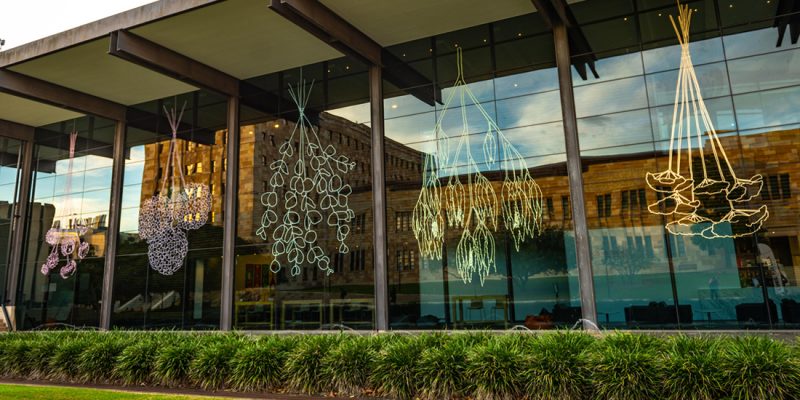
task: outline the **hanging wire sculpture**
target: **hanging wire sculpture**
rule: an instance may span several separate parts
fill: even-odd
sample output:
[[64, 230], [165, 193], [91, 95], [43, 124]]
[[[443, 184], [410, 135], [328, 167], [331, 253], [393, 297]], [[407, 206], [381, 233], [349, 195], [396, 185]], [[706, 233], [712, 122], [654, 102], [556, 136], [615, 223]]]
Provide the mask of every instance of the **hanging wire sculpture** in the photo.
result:
[[[647, 172], [646, 179], [648, 186], [658, 194], [659, 200], [649, 205], [649, 211], [655, 214], [675, 217], [673, 221], [666, 224], [666, 229], [673, 235], [698, 236], [710, 239], [717, 238], [732, 238], [750, 235], [761, 229], [763, 222], [770, 216], [765, 204], [758, 208], [747, 208], [744, 204], [760, 194], [763, 184], [763, 177], [757, 174], [748, 179], [738, 178], [713, 125], [701, 93], [697, 77], [690, 57], [689, 38], [692, 9], [678, 2], [679, 13], [678, 24], [671, 15], [670, 20], [680, 43], [681, 51], [681, 60], [674, 104], [667, 170], [655, 173]], [[696, 148], [692, 143], [696, 139]]]
[[354, 170], [356, 164], [343, 155], [339, 155], [332, 145], [323, 146], [316, 130], [305, 114], [305, 110], [314, 81], [305, 89], [305, 81], [301, 80], [294, 88], [289, 84], [289, 93], [297, 107], [299, 116], [289, 137], [279, 148], [281, 158], [271, 163], [269, 167], [273, 172], [269, 180], [269, 190], [261, 195], [261, 202], [266, 208], [262, 217], [261, 226], [256, 233], [264, 240], [273, 239], [272, 252], [274, 257], [269, 269], [276, 274], [285, 265], [291, 265], [290, 274], [295, 277], [301, 273], [301, 266], [306, 262], [314, 264], [328, 275], [334, 272], [330, 265], [330, 258], [318, 243], [319, 235], [318, 230], [326, 227], [335, 230], [339, 253], [348, 253], [349, 249], [345, 242], [350, 230], [349, 222], [356, 216], [347, 201], [353, 189], [344, 181], [342, 175]]
[[164, 108], [172, 133], [166, 164], [162, 170], [164, 175], [159, 192], [142, 204], [139, 217], [139, 235], [148, 242], [148, 257], [151, 268], [164, 275], [171, 275], [181, 268], [188, 251], [188, 241], [186, 231], [198, 229], [206, 224], [212, 203], [210, 192], [206, 184], [196, 183], [186, 183], [177, 140], [177, 131], [186, 106], [185, 102], [179, 114], [174, 106], [170, 111]]
[[69, 136], [69, 156], [65, 186], [64, 211], [67, 227], [62, 229], [60, 222], [46, 232], [45, 241], [53, 248], [41, 268], [42, 274], [47, 275], [59, 266], [60, 256], [66, 257], [66, 263], [59, 268], [59, 275], [65, 280], [76, 272], [78, 263], [88, 255], [90, 247], [89, 243], [81, 240], [88, 230], [83, 220], [77, 217], [73, 210], [71, 194], [72, 188], [72, 179], [74, 160], [74, 156], [78, 133], [73, 129]]
[[[412, 221], [414, 234], [418, 242], [421, 257], [441, 259], [445, 233], [445, 222], [449, 228], [462, 230], [456, 249], [456, 268], [464, 283], [470, 283], [476, 273], [483, 287], [487, 275], [496, 270], [494, 233], [498, 228], [498, 219], [501, 219], [517, 251], [524, 239], [535, 237], [541, 232], [542, 212], [542, 191], [531, 175], [523, 156], [506, 137], [469, 88], [463, 77], [463, 58], [461, 48], [457, 48], [457, 78], [443, 105], [434, 130], [437, 145], [436, 156], [427, 154], [423, 171], [422, 188], [413, 212]], [[484, 176], [472, 151], [472, 140], [482, 140], [484, 164], [496, 166], [503, 171], [504, 177], [498, 197], [493, 183]], [[443, 127], [443, 121], [451, 107], [460, 109], [462, 128], [455, 141], [455, 151], [450, 151], [450, 138]], [[470, 133], [466, 107], [474, 107], [480, 114], [487, 127], [478, 138]], [[440, 176], [448, 176], [445, 187], [442, 188]]]

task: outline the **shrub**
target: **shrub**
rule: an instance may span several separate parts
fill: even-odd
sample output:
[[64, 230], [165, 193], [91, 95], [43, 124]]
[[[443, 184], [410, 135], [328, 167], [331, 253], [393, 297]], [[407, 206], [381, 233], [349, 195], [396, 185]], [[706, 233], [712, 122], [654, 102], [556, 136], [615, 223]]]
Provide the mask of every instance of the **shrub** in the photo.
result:
[[218, 338], [210, 338], [204, 346], [201, 346], [195, 358], [191, 361], [189, 371], [189, 376], [196, 385], [204, 389], [218, 389], [222, 387], [230, 370], [229, 363], [236, 353], [238, 348], [241, 344], [241, 340], [238, 336], [233, 339], [229, 336], [216, 340]]
[[592, 337], [584, 333], [566, 332], [542, 334], [530, 342], [526, 349], [524, 368], [522, 375], [525, 383], [523, 388], [529, 398], [536, 399], [584, 399], [587, 395], [589, 369], [586, 364], [585, 351], [596, 341]]
[[243, 391], [253, 391], [276, 390], [284, 384], [284, 367], [288, 354], [288, 345], [289, 341], [274, 337], [247, 342], [230, 361], [230, 374], [229, 383], [233, 388]]
[[379, 351], [375, 360], [371, 379], [377, 392], [383, 395], [401, 399], [410, 399], [417, 393], [419, 386], [417, 379], [417, 360], [429, 341], [428, 335], [421, 335], [417, 337], [405, 336], [397, 336], [388, 341], [385, 346]]
[[143, 340], [137, 342], [125, 348], [117, 358], [114, 372], [114, 376], [126, 385], [145, 384], [150, 382], [151, 375], [160, 343], [159, 338], [142, 338]]
[[288, 388], [292, 391], [313, 394], [329, 389], [329, 384], [320, 378], [322, 370], [322, 359], [332, 346], [340, 340], [341, 336], [325, 335], [309, 335], [300, 338], [287, 359], [285, 366]]
[[336, 345], [332, 346], [322, 359], [321, 370], [321, 379], [328, 382], [331, 389], [342, 395], [356, 396], [361, 395], [368, 386], [373, 360], [376, 354], [374, 343], [368, 337], [352, 336], [339, 341]]
[[594, 345], [589, 357], [592, 389], [595, 399], [616, 399], [623, 400], [663, 398], [660, 390], [662, 383], [662, 367], [659, 361], [662, 356], [664, 345], [661, 340], [651, 336], [637, 334], [617, 333], [606, 337]]
[[50, 369], [52, 377], [59, 380], [72, 380], [79, 378], [79, 371], [77, 367], [77, 361], [80, 356], [92, 343], [92, 341], [97, 335], [93, 333], [82, 333], [68, 338], [60, 343], [55, 350], [50, 360]]
[[476, 399], [517, 399], [522, 397], [521, 389], [523, 384], [522, 377], [524, 359], [523, 354], [522, 341], [519, 334], [494, 336], [484, 343], [474, 347], [468, 352], [466, 376], [474, 387], [474, 395]]
[[187, 380], [191, 361], [192, 361], [199, 347], [198, 342], [191, 337], [182, 337], [182, 339], [166, 343], [158, 349], [155, 359], [152, 376], [155, 381], [166, 386], [179, 386], [185, 384]]
[[84, 349], [79, 356], [76, 361], [79, 379], [85, 382], [104, 382], [110, 380], [112, 377], [117, 358], [128, 345], [130, 343], [128, 337], [124, 335], [112, 334], [102, 334], [96, 335], [96, 341]]
[[719, 366], [721, 373], [722, 386], [726, 395], [731, 398], [748, 400], [753, 399], [772, 399], [777, 400], [795, 398], [800, 392], [800, 361], [789, 345], [764, 337], [750, 336], [727, 339], [722, 351]]
[[467, 353], [468, 349], [486, 339], [486, 337], [469, 334], [461, 334], [444, 341], [441, 346], [430, 347], [423, 350], [417, 364], [418, 381], [420, 386], [419, 396], [425, 399], [449, 399], [461, 397], [468, 391], [469, 384], [465, 376], [467, 360]]
[[664, 358], [664, 394], [671, 399], [689, 399], [706, 400], [717, 399], [721, 397], [721, 376], [719, 372], [720, 352], [720, 341], [701, 337], [691, 338], [682, 335], [670, 339], [667, 344], [668, 350]]
[[66, 340], [69, 336], [64, 333], [53, 333], [51, 334], [37, 334], [35, 339], [31, 341], [31, 346], [25, 359], [30, 368], [30, 377], [34, 379], [43, 379], [48, 378], [51, 374], [50, 362], [55, 353], [57, 348], [62, 340]]
[[30, 350], [33, 342], [32, 335], [23, 335], [29, 337], [25, 337], [21, 336], [3, 343], [4, 350], [0, 355], [0, 364], [2, 364], [4, 375], [11, 377], [25, 377], [28, 373], [30, 366], [26, 361], [26, 357]]

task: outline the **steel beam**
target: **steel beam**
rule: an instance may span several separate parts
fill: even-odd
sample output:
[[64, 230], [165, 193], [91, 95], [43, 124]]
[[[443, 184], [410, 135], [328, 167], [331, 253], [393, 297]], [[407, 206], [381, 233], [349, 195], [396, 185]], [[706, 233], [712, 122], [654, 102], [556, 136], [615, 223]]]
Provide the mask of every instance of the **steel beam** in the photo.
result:
[[224, 197], [224, 216], [223, 249], [221, 295], [220, 330], [227, 331], [232, 329], [234, 292], [235, 266], [236, 259], [235, 250], [235, 243], [237, 232], [237, 222], [239, 175], [239, 156], [240, 138], [239, 115], [240, 107], [238, 98], [231, 96], [228, 101], [227, 139], [226, 143], [227, 167], [225, 172], [226, 190]]
[[125, 120], [126, 109], [124, 105], [107, 100], [22, 74], [8, 70], [0, 70], [0, 92], [2, 92], [81, 113], [95, 115], [116, 121]]
[[441, 92], [438, 87], [434, 88], [431, 81], [399, 59], [388, 52], [378, 43], [317, 0], [271, 0], [269, 8], [334, 48], [347, 55], [356, 58], [368, 65], [377, 65], [384, 69], [384, 79], [433, 107], [437, 101], [441, 103]]
[[192, 85], [204, 88], [228, 96], [239, 96], [239, 80], [234, 77], [205, 64], [199, 62], [156, 43], [124, 30], [120, 30], [111, 33], [109, 54], [113, 55], [138, 65]]
[[379, 331], [385, 331], [389, 329], [388, 296], [387, 232], [386, 219], [385, 163], [384, 142], [384, 110], [382, 76], [382, 70], [380, 66], [372, 65], [369, 70], [371, 115], [371, 160], [373, 219], [374, 276], [375, 286], [375, 329]]
[[567, 28], [560, 20], [553, 24], [556, 61], [558, 72], [562, 113], [567, 159], [567, 166], [576, 250], [576, 257], [579, 274], [579, 282], [581, 306], [584, 329], [596, 329], [597, 318], [593, 275], [584, 197], [584, 188], [580, 155], [579, 138], [570, 63], [570, 53]]
[[4, 120], [0, 120], [0, 135], [2, 136], [24, 141], [34, 141], [34, 136], [35, 128], [31, 126], [21, 124], [10, 121]]
[[121, 213], [121, 208], [124, 174], [125, 158], [126, 126], [124, 122], [118, 121], [115, 127], [115, 137], [113, 147], [113, 158], [110, 205], [109, 210], [109, 218], [106, 239], [106, 248], [103, 279], [100, 321], [100, 329], [107, 330], [111, 328], [111, 320], [113, 308], [113, 288]]

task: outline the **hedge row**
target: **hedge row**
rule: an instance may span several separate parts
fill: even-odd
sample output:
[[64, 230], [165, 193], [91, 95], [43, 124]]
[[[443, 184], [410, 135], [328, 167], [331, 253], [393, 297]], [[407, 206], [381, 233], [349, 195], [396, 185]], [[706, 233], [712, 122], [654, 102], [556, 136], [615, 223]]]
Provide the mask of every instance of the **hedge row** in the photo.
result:
[[558, 332], [536, 335], [473, 333], [408, 335], [388, 334], [368, 336], [348, 335], [247, 336], [236, 334], [194, 334], [171, 332], [64, 332], [14, 333], [0, 335], [0, 372], [4, 377], [72, 382], [198, 387], [208, 390], [224, 390], [338, 394], [342, 396], [371, 396], [404, 399], [588, 399], [800, 399], [800, 341], [794, 345], [758, 336], [716, 338], [676, 336], [663, 338], [618, 332], [599, 339], [578, 332]]

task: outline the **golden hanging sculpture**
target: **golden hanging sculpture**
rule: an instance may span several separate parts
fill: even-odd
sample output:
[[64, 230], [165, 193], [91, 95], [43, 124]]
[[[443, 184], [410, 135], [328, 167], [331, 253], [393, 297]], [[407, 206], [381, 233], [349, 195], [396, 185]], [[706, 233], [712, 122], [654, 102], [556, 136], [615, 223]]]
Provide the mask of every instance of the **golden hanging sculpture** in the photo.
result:
[[[422, 258], [442, 259], [442, 247], [445, 237], [445, 223], [450, 228], [463, 230], [456, 248], [456, 268], [464, 283], [471, 283], [474, 274], [478, 275], [482, 287], [487, 276], [496, 269], [494, 232], [498, 230], [498, 218], [501, 218], [518, 252], [521, 243], [528, 237], [534, 237], [540, 233], [542, 214], [542, 192], [530, 174], [524, 158], [502, 132], [471, 91], [463, 77], [462, 50], [457, 48], [457, 77], [450, 93], [446, 98], [434, 130], [437, 146], [436, 155], [428, 155], [425, 160], [421, 191], [413, 212], [413, 229]], [[481, 140], [485, 163], [489, 165], [497, 164], [504, 171], [504, 179], [498, 196], [492, 183], [482, 173], [472, 153], [471, 140]], [[460, 134], [454, 138], [455, 150], [451, 153], [449, 143], [451, 139], [443, 128], [443, 121], [454, 100], [458, 101], [461, 114], [462, 126]], [[486, 130], [479, 135], [470, 135], [467, 113], [468, 102], [478, 110], [486, 124]], [[440, 176], [449, 176], [443, 189]]]
[[[682, 5], [678, 2], [679, 11], [678, 24], [670, 15], [670, 20], [679, 40], [681, 51], [681, 60], [676, 89], [667, 170], [656, 173], [646, 173], [646, 182], [651, 189], [660, 194], [658, 201], [649, 205], [649, 212], [672, 217], [676, 219], [666, 224], [666, 230], [675, 235], [698, 236], [706, 238], [731, 238], [749, 235], [758, 231], [770, 214], [764, 204], [759, 208], [745, 208], [744, 204], [760, 194], [763, 184], [763, 177], [757, 174], [747, 180], [737, 177], [713, 125], [702, 96], [689, 51], [689, 36], [692, 11], [688, 5]], [[696, 139], [696, 149], [692, 144]]]

